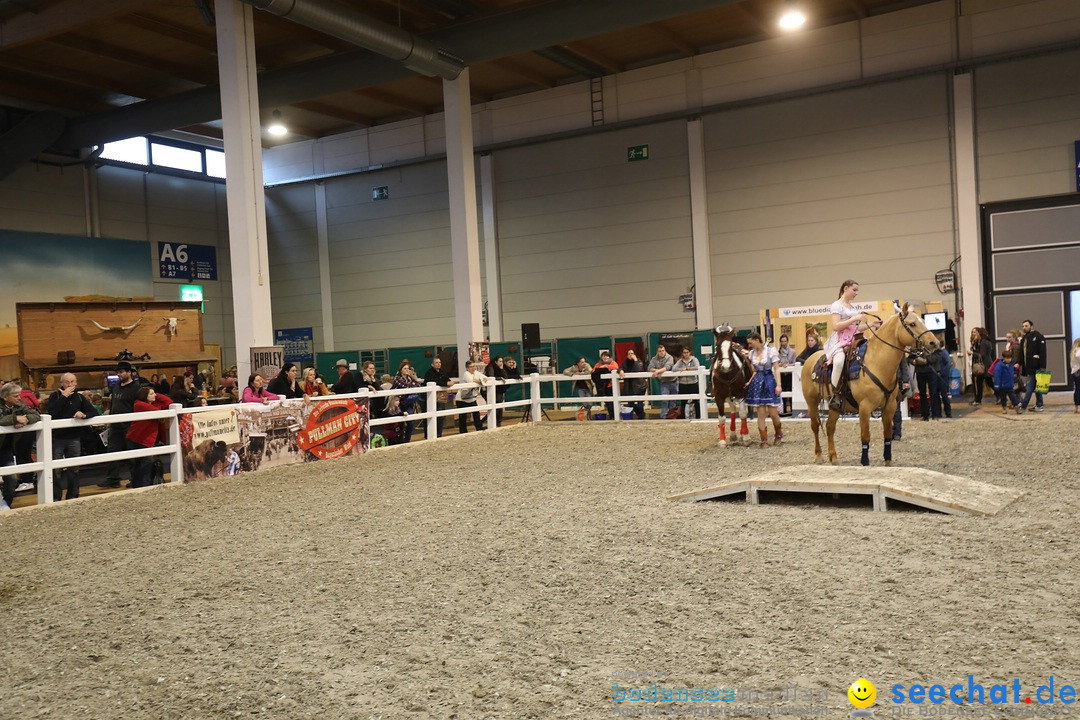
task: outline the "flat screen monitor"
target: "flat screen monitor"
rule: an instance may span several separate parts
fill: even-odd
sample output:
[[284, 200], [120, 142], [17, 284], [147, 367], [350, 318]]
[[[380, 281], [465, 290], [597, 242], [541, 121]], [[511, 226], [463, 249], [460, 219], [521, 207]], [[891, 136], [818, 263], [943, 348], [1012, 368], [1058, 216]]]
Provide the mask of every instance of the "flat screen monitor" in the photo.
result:
[[923, 317], [924, 324], [928, 330], [936, 332], [939, 331], [944, 331], [946, 328], [946, 312], [936, 312], [934, 313], [926, 313]]

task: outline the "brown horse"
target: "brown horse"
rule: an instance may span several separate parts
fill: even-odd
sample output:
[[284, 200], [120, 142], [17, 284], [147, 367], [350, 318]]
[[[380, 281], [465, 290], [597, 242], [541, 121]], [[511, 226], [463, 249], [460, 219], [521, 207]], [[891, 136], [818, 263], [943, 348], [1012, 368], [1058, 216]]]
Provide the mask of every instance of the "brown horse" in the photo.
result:
[[[720, 431], [719, 442], [734, 444], [738, 442], [735, 437], [735, 415], [741, 411], [742, 420], [739, 437], [747, 444], [748, 429], [745, 404], [741, 401], [746, 397], [747, 384], [752, 376], [750, 365], [742, 355], [739, 345], [734, 341], [734, 330], [730, 325], [722, 324], [714, 329], [714, 345], [715, 353], [711, 368], [712, 393], [718, 409], [720, 418], [719, 427]], [[725, 430], [725, 416], [729, 399], [731, 403], [731, 426], [732, 438], [727, 440]]]
[[[869, 465], [870, 417], [874, 409], [881, 408], [884, 433], [884, 459], [886, 465], [892, 465], [891, 448], [893, 418], [898, 398], [896, 377], [899, 364], [906, 349], [914, 346], [931, 350], [938, 348], [937, 339], [925, 326], [917, 314], [910, 311], [906, 302], [898, 313], [890, 317], [877, 330], [870, 330], [861, 376], [848, 382], [851, 397], [855, 399], [855, 405], [846, 397], [844, 407], [848, 410], [857, 410], [859, 414], [862, 446], [861, 465]], [[815, 439], [815, 462], [822, 462], [822, 449], [819, 438], [819, 400], [832, 396], [828, 368], [814, 369], [825, 352], [819, 351], [808, 358], [801, 375], [802, 387], [808, 410]], [[836, 464], [838, 460], [834, 442], [834, 431], [840, 412], [830, 409], [826, 426], [830, 462]]]

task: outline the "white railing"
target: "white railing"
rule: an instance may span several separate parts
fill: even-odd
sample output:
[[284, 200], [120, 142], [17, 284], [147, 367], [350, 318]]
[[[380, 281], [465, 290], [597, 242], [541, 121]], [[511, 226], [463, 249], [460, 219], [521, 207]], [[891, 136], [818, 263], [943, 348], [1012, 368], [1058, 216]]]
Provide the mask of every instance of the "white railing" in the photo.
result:
[[[166, 410], [115, 415], [105, 415], [79, 420], [73, 419], [55, 420], [48, 414], [41, 414], [41, 421], [18, 429], [0, 427], [0, 434], [36, 432], [37, 462], [0, 466], [0, 478], [8, 475], [35, 472], [41, 473], [37, 480], [37, 494], [38, 504], [54, 503], [53, 490], [53, 476], [55, 471], [86, 465], [103, 464], [141, 457], [164, 455], [169, 455], [171, 482], [182, 482], [182, 459], [178, 425], [175, 421], [183, 406], [174, 403]], [[170, 419], [168, 437], [168, 444], [148, 448], [101, 453], [73, 458], [52, 459], [52, 431], [56, 429], [79, 428], [132, 422], [136, 420], [155, 420]]]
[[[559, 394], [559, 384], [593, 379], [591, 374], [565, 375], [533, 374], [520, 380], [499, 380], [485, 378], [482, 383], [458, 383], [445, 388], [430, 382], [422, 386], [372, 392], [365, 388], [357, 393], [327, 396], [326, 399], [377, 399], [415, 394], [421, 397], [424, 411], [384, 417], [370, 417], [369, 424], [372, 434], [381, 426], [396, 423], [426, 421], [426, 438], [434, 439], [437, 434], [437, 424], [442, 418], [487, 412], [487, 429], [496, 429], [498, 410], [526, 407], [533, 421], [542, 421], [544, 407], [571, 404], [612, 404], [612, 420], [621, 421], [623, 409], [637, 402], [695, 402], [698, 407], [698, 421], [710, 421], [709, 367], [702, 366], [695, 370], [664, 373], [664, 378], [696, 377], [698, 385], [696, 393], [683, 395], [627, 394], [622, 393], [621, 380], [652, 379], [652, 372], [626, 373], [613, 372], [600, 375], [601, 379], [612, 381], [611, 395], [576, 396]], [[31, 472], [39, 473], [37, 498], [40, 505], [53, 502], [53, 474], [66, 468], [109, 463], [141, 457], [169, 455], [170, 483], [183, 482], [183, 461], [179, 435], [178, 417], [182, 414], [224, 410], [237, 405], [220, 405], [186, 408], [174, 403], [166, 410], [94, 417], [82, 420], [56, 420], [44, 413], [40, 422], [18, 429], [0, 427], [0, 435], [31, 432], [36, 433], [38, 461], [0, 467], [0, 477]], [[155, 419], [170, 419], [167, 444], [150, 448], [99, 453], [73, 458], [52, 460], [52, 430], [68, 428], [85, 428]], [[457, 392], [467, 388], [480, 388], [484, 402], [473, 407], [459, 408], [448, 402], [445, 409], [437, 409], [437, 394], [442, 391]], [[793, 412], [805, 410], [800, 381], [801, 364], [780, 368], [781, 373], [791, 373], [793, 390], [781, 392], [781, 398], [791, 398]], [[528, 389], [523, 399], [497, 402], [497, 388], [520, 385]], [[269, 404], [309, 402], [309, 400], [272, 400]], [[544, 397], [544, 385], [551, 385], [550, 397]], [[310, 403], [324, 398], [313, 396]], [[908, 404], [903, 403], [905, 418]]]

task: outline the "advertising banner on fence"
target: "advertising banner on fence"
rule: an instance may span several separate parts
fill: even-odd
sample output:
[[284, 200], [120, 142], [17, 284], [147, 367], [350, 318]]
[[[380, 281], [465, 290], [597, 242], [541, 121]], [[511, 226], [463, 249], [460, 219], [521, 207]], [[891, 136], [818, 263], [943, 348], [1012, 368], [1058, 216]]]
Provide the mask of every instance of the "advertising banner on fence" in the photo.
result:
[[[831, 304], [824, 305], [780, 308], [777, 310], [777, 316], [781, 318], [824, 315], [831, 315]], [[852, 307], [859, 312], [877, 312], [881, 303], [875, 301], [852, 303]]]
[[292, 401], [267, 405], [241, 404], [225, 410], [181, 414], [180, 419], [181, 446], [184, 459], [184, 482], [237, 474], [284, 465], [363, 454], [369, 449], [369, 401], [365, 399], [343, 399], [309, 402]]
[[268, 381], [274, 378], [279, 372], [285, 361], [285, 352], [283, 346], [250, 347], [250, 366], [252, 374], [259, 374]]

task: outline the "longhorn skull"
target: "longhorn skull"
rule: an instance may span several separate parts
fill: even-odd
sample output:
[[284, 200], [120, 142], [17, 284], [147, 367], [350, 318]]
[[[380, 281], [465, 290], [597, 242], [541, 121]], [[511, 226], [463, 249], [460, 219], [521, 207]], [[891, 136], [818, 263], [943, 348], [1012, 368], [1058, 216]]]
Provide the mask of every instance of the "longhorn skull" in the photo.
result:
[[92, 320], [91, 321], [96, 327], [105, 332], [129, 332], [141, 323], [142, 318], [140, 318], [130, 325], [126, 326], [104, 326], [96, 321]]
[[165, 325], [166, 333], [170, 335], [177, 335], [177, 325], [178, 319], [175, 317], [171, 317], [169, 318], [163, 318], [165, 321]]

